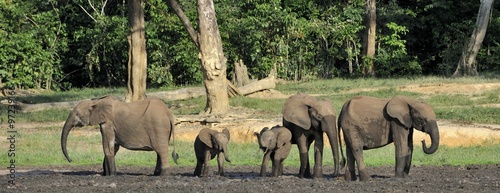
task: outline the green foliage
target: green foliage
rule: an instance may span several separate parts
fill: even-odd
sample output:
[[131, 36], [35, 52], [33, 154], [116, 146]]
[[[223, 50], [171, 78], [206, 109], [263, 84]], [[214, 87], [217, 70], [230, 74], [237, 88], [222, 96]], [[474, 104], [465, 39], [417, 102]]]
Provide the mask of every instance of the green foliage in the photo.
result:
[[51, 89], [58, 85], [54, 85], [62, 75], [61, 66], [62, 66], [59, 54], [67, 49], [66, 25], [60, 21], [59, 9], [57, 7], [58, 2], [54, 0], [37, 2], [31, 1], [0, 1], [0, 20], [2, 20], [0, 27], [0, 71], [2, 82], [5, 82], [6, 86], [21, 88], [40, 88]]
[[[379, 27], [378, 38], [379, 46], [377, 49], [377, 54], [375, 64], [376, 73], [377, 77], [393, 77], [414, 76], [422, 74], [422, 69], [416, 56], [409, 55], [407, 48], [407, 41], [405, 38], [409, 31], [408, 27], [397, 23], [406, 23], [402, 18], [411, 19], [415, 18], [415, 13], [410, 10], [400, 8], [395, 1], [390, 1], [390, 3], [386, 6], [379, 8], [379, 12], [381, 15], [380, 21], [383, 25]], [[394, 18], [400, 18], [398, 19], [392, 19]]]
[[[127, 79], [128, 45], [126, 37], [129, 33], [127, 5], [125, 1], [78, 0], [71, 1], [43, 0], [22, 1], [15, 0], [0, 0], [0, 79], [5, 85], [23, 88], [41, 88], [61, 90], [70, 90], [75, 87], [124, 87]], [[343, 1], [296, 1], [286, 0], [252, 1], [221, 0], [214, 2], [228, 68], [229, 79], [235, 62], [241, 59], [247, 66], [251, 78], [260, 79], [267, 76], [272, 69], [276, 69], [278, 78], [298, 81], [322, 79], [330, 79], [336, 77], [359, 77], [362, 65], [362, 36], [365, 0]], [[450, 76], [453, 72], [472, 31], [480, 3], [472, 1], [455, 2], [442, 0], [398, 1], [392, 0], [377, 3], [377, 19], [375, 71], [378, 78], [429, 75]], [[203, 80], [198, 52], [183, 25], [164, 0], [147, 0], [145, 4], [148, 74], [147, 83], [149, 88], [154, 88], [201, 84]], [[488, 31], [477, 59], [479, 73], [489, 77], [497, 77], [499, 70], [500, 33], [496, 30], [500, 25], [499, 8], [500, 2], [496, 1], [494, 5]], [[180, 0], [179, 3], [195, 29], [198, 27], [196, 1]]]

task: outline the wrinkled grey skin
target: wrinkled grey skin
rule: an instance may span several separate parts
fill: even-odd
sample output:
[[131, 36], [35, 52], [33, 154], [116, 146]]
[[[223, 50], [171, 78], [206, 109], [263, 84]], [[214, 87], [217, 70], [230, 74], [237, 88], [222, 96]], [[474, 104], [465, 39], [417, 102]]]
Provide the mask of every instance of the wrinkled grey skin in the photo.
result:
[[231, 162], [229, 158], [228, 153], [227, 146], [230, 139], [230, 134], [228, 129], [225, 129], [221, 132], [207, 128], [203, 128], [199, 133], [195, 140], [194, 144], [194, 148], [197, 160], [197, 164], [194, 172], [194, 176], [204, 177], [208, 176], [209, 167], [209, 163], [217, 154], [218, 168], [218, 175], [223, 176], [224, 174], [224, 160]]
[[[68, 135], [72, 128], [88, 125], [100, 125], [104, 153], [105, 155], [103, 165], [103, 175], [116, 175], [115, 156], [120, 146], [124, 147], [131, 150], [154, 151], [157, 153], [157, 163], [155, 168], [154, 175], [166, 175], [166, 170], [169, 166], [169, 156], [168, 158], [170, 136], [173, 136], [175, 117], [163, 102], [157, 99], [149, 99], [128, 103], [122, 102], [112, 97], [102, 97], [104, 98], [83, 101], [76, 105], [69, 115], [63, 127], [61, 138], [61, 147], [64, 155], [69, 162], [72, 161], [68, 155], [66, 147]], [[175, 163], [178, 156], [175, 152], [175, 145], [172, 153]]]
[[260, 149], [264, 151], [264, 155], [261, 167], [260, 174], [261, 177], [264, 177], [266, 173], [267, 164], [271, 158], [272, 166], [272, 177], [277, 177], [283, 175], [283, 162], [288, 156], [291, 149], [291, 140], [292, 136], [290, 131], [286, 128], [281, 126], [275, 126], [270, 129], [267, 127], [263, 128], [260, 132], [254, 132], [254, 135], [257, 137]]
[[414, 129], [424, 132], [430, 135], [432, 145], [428, 149], [424, 141], [422, 141], [423, 151], [427, 154], [432, 154], [438, 149], [439, 143], [439, 132], [436, 120], [436, 115], [432, 107], [428, 104], [423, 102], [419, 102], [404, 96], [395, 96], [390, 99], [383, 99], [364, 96], [358, 96], [352, 98], [344, 104], [339, 116], [338, 124], [338, 128], [342, 129], [346, 145], [347, 163], [348, 167], [346, 168], [345, 177], [347, 181], [354, 181], [357, 179], [355, 173], [355, 165], [356, 163], [361, 181], [370, 180], [370, 177], [366, 170], [363, 158], [363, 150], [378, 148], [394, 142], [396, 159], [395, 174], [396, 177], [406, 177], [410, 172], [413, 149], [413, 133]]
[[[339, 165], [345, 165], [339, 163], [339, 141], [336, 120], [336, 114], [331, 103], [327, 100], [320, 100], [312, 96], [304, 94], [297, 94], [291, 96], [286, 100], [282, 111], [283, 113], [283, 126], [289, 129], [292, 134], [292, 144], [297, 144], [300, 155], [300, 165], [299, 178], [307, 177], [322, 178], [323, 176], [322, 168], [323, 150], [323, 133], [326, 133], [329, 140], [334, 161], [334, 171], [333, 176], [337, 176], [339, 173]], [[314, 158], [315, 162], [313, 175], [311, 175], [308, 153], [310, 146], [314, 140], [315, 143], [314, 148]]]

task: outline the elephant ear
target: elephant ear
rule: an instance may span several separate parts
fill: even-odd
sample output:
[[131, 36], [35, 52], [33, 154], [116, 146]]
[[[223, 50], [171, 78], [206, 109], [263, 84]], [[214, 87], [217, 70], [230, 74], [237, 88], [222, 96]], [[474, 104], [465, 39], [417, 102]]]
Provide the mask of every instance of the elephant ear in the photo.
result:
[[269, 130], [269, 128], [268, 127], [264, 127], [260, 132], [254, 132], [254, 134], [257, 138], [261, 138], [260, 137], [262, 134], [263, 133]]
[[292, 137], [291, 133], [288, 129], [284, 127], [280, 127], [278, 131], [277, 138], [277, 147], [281, 147], [288, 143], [290, 143]]
[[386, 111], [387, 113], [390, 117], [398, 119], [399, 122], [405, 126], [405, 128], [411, 128], [412, 124], [412, 119], [410, 115], [410, 109], [408, 101], [409, 100], [405, 97], [401, 96], [395, 96], [387, 103], [386, 107]]
[[322, 120], [323, 116], [316, 108], [310, 108], [308, 109], [309, 115], [312, 119], [314, 119], [319, 122], [320, 121]]
[[319, 125], [322, 119], [323, 119], [323, 115], [315, 108], [309, 108], [308, 111], [310, 119], [311, 124], [313, 128], [319, 128]]
[[309, 112], [309, 107], [305, 104], [308, 103], [312, 100], [311, 97], [307, 97], [302, 95], [295, 95], [293, 96], [292, 96], [288, 99], [287, 100], [284, 105], [282, 115], [283, 113], [283, 119], [298, 126], [303, 129], [308, 130], [311, 126], [311, 122]]
[[222, 133], [227, 136], [227, 139], [229, 142], [230, 138], [230, 133], [228, 129], [226, 128], [222, 130]]
[[205, 129], [200, 130], [198, 137], [202, 142], [210, 148], [213, 148], [212, 135], [217, 131], [207, 128], [203, 128]]
[[108, 118], [110, 118], [112, 108], [111, 104], [105, 101], [102, 101], [95, 104], [90, 107], [90, 111], [89, 124], [92, 125], [96, 125], [101, 124], [106, 122]]

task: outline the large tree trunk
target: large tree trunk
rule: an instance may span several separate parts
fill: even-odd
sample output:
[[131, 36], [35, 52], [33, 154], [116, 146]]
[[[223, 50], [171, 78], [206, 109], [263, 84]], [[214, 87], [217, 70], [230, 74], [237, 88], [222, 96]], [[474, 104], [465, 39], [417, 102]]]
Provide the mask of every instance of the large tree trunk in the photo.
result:
[[491, 8], [494, 0], [481, 0], [481, 4], [479, 10], [476, 22], [475, 28], [467, 45], [463, 50], [462, 55], [458, 63], [457, 68], [452, 77], [469, 76], [478, 76], [476, 61], [475, 59], [478, 52], [485, 37], [491, 13]]
[[146, 88], [147, 66], [147, 60], [144, 15], [143, 0], [132, 0], [128, 2], [128, 10], [130, 30], [130, 34], [128, 38], [129, 46], [128, 76], [127, 87], [127, 93], [125, 99], [126, 102], [137, 101], [146, 98]]
[[168, 2], [187, 30], [192, 40], [199, 50], [199, 58], [201, 62], [201, 67], [204, 77], [204, 82], [207, 98], [205, 110], [205, 114], [223, 115], [227, 113], [229, 109], [229, 101], [227, 92], [226, 63], [227, 60], [223, 54], [222, 43], [215, 14], [215, 10], [213, 0], [198, 0], [197, 6], [198, 10], [198, 21], [199, 29], [197, 34], [196, 32], [178, 4], [176, 0], [168, 0]]
[[198, 0], [199, 39], [200, 52], [199, 55], [201, 62], [202, 71], [204, 75], [204, 83], [207, 93], [207, 100], [205, 109], [205, 113], [210, 114], [222, 115], [227, 113], [229, 109], [229, 101], [227, 91], [226, 66], [226, 59], [223, 52], [221, 38], [218, 27], [213, 0]]
[[362, 70], [363, 76], [370, 76], [375, 77], [375, 68], [373, 60], [375, 55], [376, 25], [376, 0], [366, 0], [365, 7], [365, 16], [364, 20], [365, 30], [363, 37], [363, 66]]

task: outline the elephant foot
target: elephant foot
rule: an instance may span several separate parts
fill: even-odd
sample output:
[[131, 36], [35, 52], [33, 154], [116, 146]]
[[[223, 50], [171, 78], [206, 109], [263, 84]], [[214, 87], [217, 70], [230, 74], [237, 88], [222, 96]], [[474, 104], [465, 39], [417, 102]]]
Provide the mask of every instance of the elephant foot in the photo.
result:
[[345, 171], [344, 178], [345, 181], [356, 181], [357, 179], [356, 175], [354, 171], [350, 171], [346, 169]]
[[298, 177], [301, 178], [310, 178], [313, 176], [304, 174], [299, 174]]
[[400, 172], [396, 173], [395, 177], [398, 178], [404, 178], [408, 177], [408, 174], [404, 172]]
[[164, 172], [160, 172], [158, 176], [167, 176], [167, 172], [163, 171]]
[[317, 178], [318, 179], [323, 178], [323, 174], [321, 173], [318, 173], [314, 174], [313, 178]]
[[367, 171], [365, 170], [361, 170], [359, 171], [360, 181], [367, 181], [371, 180], [371, 178]]

